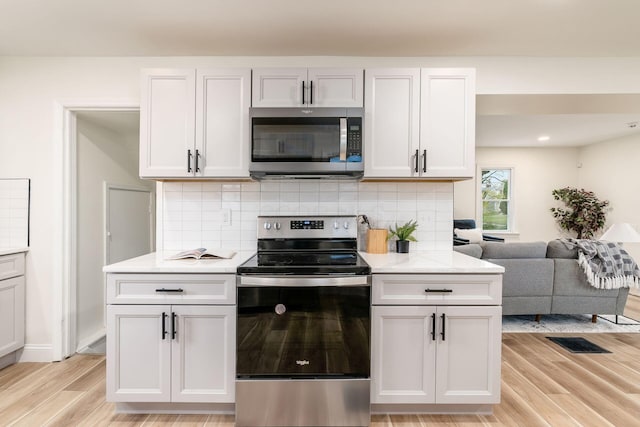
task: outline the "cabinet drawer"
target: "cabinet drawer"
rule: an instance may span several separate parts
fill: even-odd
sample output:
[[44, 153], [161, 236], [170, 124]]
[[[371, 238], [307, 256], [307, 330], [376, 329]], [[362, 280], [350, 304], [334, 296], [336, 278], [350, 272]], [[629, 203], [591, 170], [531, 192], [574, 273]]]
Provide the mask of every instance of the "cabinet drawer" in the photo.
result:
[[0, 280], [2, 280], [13, 277], [24, 275], [25, 263], [25, 257], [24, 253], [19, 253], [15, 254], [7, 255], [0, 256]]
[[236, 299], [234, 274], [107, 274], [107, 304], [235, 304]]
[[372, 304], [379, 305], [502, 305], [502, 275], [478, 275], [470, 274], [464, 275], [452, 274], [374, 274], [372, 281]]

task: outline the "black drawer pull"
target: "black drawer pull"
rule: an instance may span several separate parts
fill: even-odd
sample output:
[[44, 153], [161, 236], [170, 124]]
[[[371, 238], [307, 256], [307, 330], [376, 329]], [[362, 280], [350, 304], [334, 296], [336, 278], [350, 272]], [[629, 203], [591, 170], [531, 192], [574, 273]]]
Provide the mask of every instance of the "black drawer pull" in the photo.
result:
[[454, 291], [451, 289], [432, 289], [427, 288], [425, 291], [427, 293], [451, 293]]
[[446, 317], [444, 313], [441, 315], [442, 323], [442, 330], [441, 334], [442, 338], [442, 341], [445, 341], [446, 337], [445, 335], [445, 331]]
[[162, 292], [177, 293], [181, 293], [185, 291], [181, 288], [176, 289], [158, 288], [160, 289], [156, 289], [155, 292]]

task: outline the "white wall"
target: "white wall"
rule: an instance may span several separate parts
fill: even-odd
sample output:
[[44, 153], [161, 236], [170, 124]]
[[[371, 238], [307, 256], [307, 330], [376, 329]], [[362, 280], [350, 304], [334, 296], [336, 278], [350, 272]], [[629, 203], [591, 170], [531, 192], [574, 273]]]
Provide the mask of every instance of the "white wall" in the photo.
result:
[[[78, 208], [77, 221], [78, 229], [77, 252], [77, 342], [80, 348], [90, 344], [93, 337], [104, 329], [104, 277], [102, 270], [105, 258], [104, 224], [105, 212], [104, 183], [140, 187], [155, 191], [155, 182], [140, 180], [138, 176], [138, 133], [123, 133], [115, 129], [106, 128], [92, 121], [79, 118], [77, 124], [77, 198]], [[120, 113], [104, 112], [100, 114], [132, 114], [137, 116], [138, 112]]]
[[468, 66], [477, 68], [477, 88], [479, 94], [522, 93], [640, 93], [640, 58], [475, 58], [471, 57], [403, 58], [324, 57], [248, 57], [82, 58], [1, 57], [0, 63], [0, 171], [4, 177], [17, 176], [31, 178], [32, 189], [31, 248], [27, 256], [26, 319], [26, 347], [22, 360], [45, 360], [50, 357], [54, 330], [60, 330], [63, 325], [53, 325], [52, 301], [60, 297], [51, 291], [56, 278], [61, 276], [60, 253], [63, 228], [61, 215], [60, 186], [62, 172], [56, 144], [61, 140], [55, 124], [61, 119], [54, 115], [56, 103], [82, 102], [99, 104], [108, 101], [139, 101], [139, 69], [151, 67], [318, 66], [355, 66], [374, 67], [403, 66]]
[[[578, 185], [578, 170], [577, 166], [578, 148], [477, 148], [476, 153], [476, 161], [479, 167], [514, 167], [513, 183], [515, 219], [514, 230], [515, 234], [490, 233], [504, 238], [508, 241], [548, 241], [562, 236], [549, 210], [556, 203], [551, 194], [553, 189]], [[455, 219], [472, 218], [481, 221], [476, 215], [477, 192], [475, 180], [454, 183], [454, 215]]]
[[[640, 169], [638, 163], [640, 159], [640, 135], [634, 135], [622, 138], [590, 145], [582, 148], [579, 154], [579, 160], [583, 166], [579, 169], [579, 183], [580, 187], [594, 192], [599, 199], [609, 200], [611, 209], [607, 215], [607, 222], [604, 229], [615, 223], [622, 222], [630, 223], [636, 230], [640, 232]], [[640, 263], [640, 243], [625, 243], [623, 247]]]

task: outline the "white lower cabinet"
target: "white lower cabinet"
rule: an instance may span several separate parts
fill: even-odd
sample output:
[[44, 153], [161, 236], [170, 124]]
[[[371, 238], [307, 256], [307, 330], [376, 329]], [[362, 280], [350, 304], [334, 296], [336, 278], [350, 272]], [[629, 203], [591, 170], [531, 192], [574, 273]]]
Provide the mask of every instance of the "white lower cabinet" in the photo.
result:
[[[462, 298], [470, 290], [463, 275], [456, 280], [441, 281], [441, 286], [428, 275], [374, 275], [373, 283], [372, 332], [372, 389], [371, 404], [494, 404], [500, 402], [501, 320], [501, 305], [446, 305], [449, 297], [451, 301]], [[418, 297], [428, 293], [433, 295], [441, 291], [441, 306], [428, 301], [421, 305], [377, 305], [385, 295], [380, 289], [386, 281], [402, 287], [403, 277], [409, 285], [402, 292], [408, 296], [412, 287]], [[500, 276], [491, 276], [490, 280], [483, 280], [493, 287], [501, 287]], [[424, 286], [418, 288], [413, 285], [422, 279]], [[478, 283], [478, 275], [470, 276], [471, 281]], [[386, 289], [391, 287], [387, 282]]]
[[[201, 305], [179, 304], [179, 298], [191, 301], [187, 286], [168, 288], [170, 282], [189, 284], [189, 274], [162, 283], [162, 279], [172, 275], [157, 275], [160, 279], [150, 280], [148, 275], [141, 275], [140, 286], [136, 291], [142, 296], [145, 283], [149, 285], [149, 293], [165, 295], [174, 304], [108, 304], [107, 312], [107, 400], [113, 402], [218, 403], [233, 403], [235, 399], [235, 330], [236, 307], [234, 294], [227, 305]], [[127, 277], [127, 284], [135, 280], [135, 275], [121, 275]], [[109, 275], [108, 284], [116, 282], [115, 275]], [[176, 295], [176, 289], [183, 295]], [[205, 275], [197, 275], [201, 280]]]
[[25, 253], [19, 253], [0, 256], [0, 368], [15, 362], [15, 351], [23, 347], [25, 343], [25, 280], [24, 276], [25, 270]]

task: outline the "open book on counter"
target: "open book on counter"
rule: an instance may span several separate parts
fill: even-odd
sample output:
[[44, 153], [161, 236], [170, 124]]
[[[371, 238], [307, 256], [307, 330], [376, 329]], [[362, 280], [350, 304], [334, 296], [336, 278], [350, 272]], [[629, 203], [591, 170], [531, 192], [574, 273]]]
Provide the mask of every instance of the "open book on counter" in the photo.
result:
[[176, 254], [167, 258], [168, 260], [189, 259], [187, 258], [202, 259], [212, 259], [216, 258], [223, 259], [231, 259], [237, 253], [232, 250], [219, 249], [215, 249], [197, 248], [194, 249], [183, 251]]

